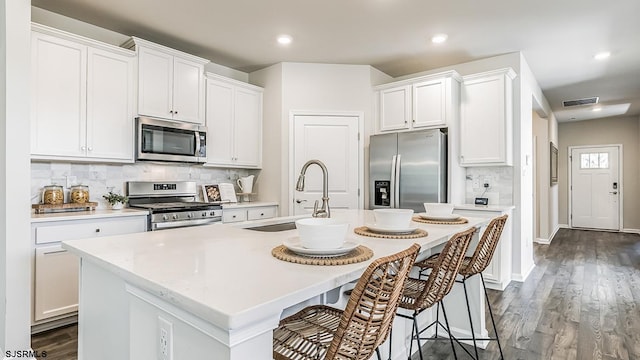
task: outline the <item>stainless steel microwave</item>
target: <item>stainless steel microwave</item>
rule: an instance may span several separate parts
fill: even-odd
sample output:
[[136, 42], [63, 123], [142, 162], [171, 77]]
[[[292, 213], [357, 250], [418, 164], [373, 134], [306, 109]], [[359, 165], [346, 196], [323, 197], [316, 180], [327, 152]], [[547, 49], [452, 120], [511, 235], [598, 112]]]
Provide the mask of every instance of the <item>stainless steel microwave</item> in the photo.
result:
[[206, 150], [206, 136], [207, 128], [201, 125], [178, 122], [145, 117], [137, 117], [136, 122], [137, 145], [136, 154], [136, 160], [180, 162], [197, 163], [205, 163], [207, 159]]

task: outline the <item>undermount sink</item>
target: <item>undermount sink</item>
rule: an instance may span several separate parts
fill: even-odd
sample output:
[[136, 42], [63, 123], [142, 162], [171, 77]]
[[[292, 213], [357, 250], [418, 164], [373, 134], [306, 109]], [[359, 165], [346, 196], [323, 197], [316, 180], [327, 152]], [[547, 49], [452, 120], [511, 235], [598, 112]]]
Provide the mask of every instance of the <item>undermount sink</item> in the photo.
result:
[[267, 225], [252, 227], [246, 228], [247, 230], [251, 230], [265, 232], [277, 232], [291, 230], [296, 229], [296, 227], [295, 222], [286, 222], [288, 223], [283, 223]]

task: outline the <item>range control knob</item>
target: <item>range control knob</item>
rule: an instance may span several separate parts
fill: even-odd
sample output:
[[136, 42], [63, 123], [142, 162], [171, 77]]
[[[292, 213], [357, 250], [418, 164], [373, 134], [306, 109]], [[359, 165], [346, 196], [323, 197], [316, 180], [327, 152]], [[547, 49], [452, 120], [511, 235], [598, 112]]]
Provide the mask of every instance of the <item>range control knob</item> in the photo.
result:
[[209, 215], [211, 216], [215, 216], [215, 211], [211, 211]]
[[172, 219], [177, 220], [178, 219], [178, 215], [177, 214], [173, 214], [172, 217]]
[[188, 217], [189, 219], [193, 217], [193, 213], [188, 213], [187, 215], [187, 219]]
[[165, 222], [166, 221], [168, 220], [168, 216], [167, 215], [163, 215], [162, 218]]
[[204, 211], [201, 215], [202, 217], [206, 217], [207, 215], [206, 211], [205, 213]]

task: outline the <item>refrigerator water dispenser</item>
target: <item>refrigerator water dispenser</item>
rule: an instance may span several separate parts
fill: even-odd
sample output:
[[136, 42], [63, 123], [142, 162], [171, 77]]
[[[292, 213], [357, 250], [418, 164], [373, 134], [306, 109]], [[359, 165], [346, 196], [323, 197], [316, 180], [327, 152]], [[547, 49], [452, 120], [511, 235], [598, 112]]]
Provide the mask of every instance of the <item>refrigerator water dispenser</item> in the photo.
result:
[[374, 204], [377, 206], [390, 206], [390, 195], [391, 197], [390, 181], [385, 181], [378, 180], [374, 181], [375, 189], [375, 195]]

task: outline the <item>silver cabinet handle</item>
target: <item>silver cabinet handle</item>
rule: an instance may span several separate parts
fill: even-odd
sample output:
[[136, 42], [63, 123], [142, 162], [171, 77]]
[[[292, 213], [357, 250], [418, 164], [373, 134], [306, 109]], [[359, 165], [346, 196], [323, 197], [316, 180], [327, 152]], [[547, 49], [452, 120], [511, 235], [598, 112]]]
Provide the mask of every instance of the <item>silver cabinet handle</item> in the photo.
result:
[[86, 146], [81, 146], [81, 150], [84, 150], [82, 151], [86, 150]]
[[92, 151], [94, 149], [92, 147], [88, 147], [88, 151]]

